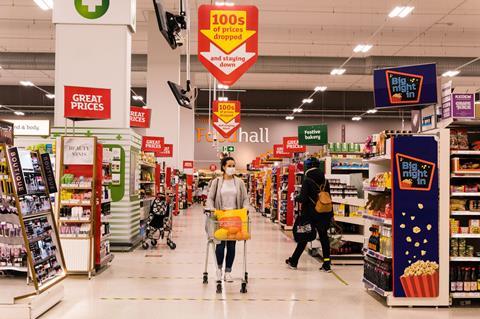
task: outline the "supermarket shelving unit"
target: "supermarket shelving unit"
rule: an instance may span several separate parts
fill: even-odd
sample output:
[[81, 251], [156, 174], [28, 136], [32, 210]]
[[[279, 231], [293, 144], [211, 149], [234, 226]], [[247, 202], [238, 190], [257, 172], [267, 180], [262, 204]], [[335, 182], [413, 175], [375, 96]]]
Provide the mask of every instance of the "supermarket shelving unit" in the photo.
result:
[[291, 195], [295, 192], [296, 166], [297, 165], [291, 164], [282, 166], [282, 171], [280, 191], [279, 206], [279, 223], [283, 230], [292, 230], [294, 221], [294, 212], [295, 202]]

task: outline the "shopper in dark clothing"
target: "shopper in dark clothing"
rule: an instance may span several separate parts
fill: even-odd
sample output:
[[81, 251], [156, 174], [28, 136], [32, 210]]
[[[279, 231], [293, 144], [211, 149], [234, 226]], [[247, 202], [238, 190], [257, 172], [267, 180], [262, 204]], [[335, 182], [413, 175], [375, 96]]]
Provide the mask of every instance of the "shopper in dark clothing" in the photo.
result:
[[[302, 204], [302, 209], [301, 213], [308, 217], [312, 222], [318, 233], [322, 248], [323, 264], [320, 270], [328, 272], [331, 272], [330, 245], [327, 231], [333, 218], [333, 212], [325, 213], [320, 213], [316, 212], [315, 207], [321, 187], [324, 187], [324, 191], [330, 193], [330, 187], [328, 182], [325, 177], [324, 173], [319, 169], [320, 163], [318, 159], [314, 158], [309, 158], [305, 163], [306, 170], [300, 193], [296, 200]], [[293, 254], [286, 262], [292, 269], [296, 269], [300, 257], [307, 246], [307, 242], [299, 242]]]

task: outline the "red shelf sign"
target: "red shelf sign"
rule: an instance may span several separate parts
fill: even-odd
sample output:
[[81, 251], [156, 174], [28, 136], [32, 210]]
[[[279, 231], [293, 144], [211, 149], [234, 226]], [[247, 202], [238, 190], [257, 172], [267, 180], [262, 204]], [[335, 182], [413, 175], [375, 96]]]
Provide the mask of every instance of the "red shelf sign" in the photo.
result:
[[142, 151], [147, 152], [158, 152], [162, 150], [164, 145], [164, 137], [159, 137], [145, 136], [143, 137], [142, 138]]
[[155, 155], [158, 157], [162, 157], [169, 158], [173, 157], [173, 144], [164, 144], [162, 149], [161, 150], [156, 152]]
[[150, 127], [151, 115], [151, 109], [149, 109], [141, 107], [136, 107], [132, 106], [130, 112], [130, 127], [148, 128]]
[[302, 153], [306, 152], [306, 146], [299, 145], [299, 141], [298, 137], [284, 137], [283, 140], [283, 144], [284, 150], [285, 152], [294, 153]]

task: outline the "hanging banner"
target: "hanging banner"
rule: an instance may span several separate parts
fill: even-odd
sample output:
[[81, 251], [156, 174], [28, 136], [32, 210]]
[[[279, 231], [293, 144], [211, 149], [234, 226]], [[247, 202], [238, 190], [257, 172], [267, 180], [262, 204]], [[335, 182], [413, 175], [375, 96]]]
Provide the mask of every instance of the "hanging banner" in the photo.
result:
[[284, 137], [283, 140], [283, 147], [284, 152], [295, 153], [302, 153], [306, 152], [306, 147], [305, 145], [301, 145], [300, 146], [298, 137]]
[[222, 84], [231, 86], [257, 61], [258, 55], [258, 8], [254, 6], [231, 6], [200, 5], [198, 13], [198, 59], [217, 80]]
[[225, 101], [227, 102], [213, 101], [213, 126], [220, 135], [225, 138], [228, 138], [236, 132], [240, 128], [241, 112], [241, 106], [239, 101]]
[[150, 128], [151, 114], [151, 109], [140, 107], [131, 106], [130, 115], [130, 127], [149, 128]]
[[392, 68], [378, 69], [374, 70], [374, 91], [375, 107], [380, 108], [422, 105], [437, 104], [437, 83], [436, 64], [423, 64], [419, 65], [405, 66]]
[[432, 298], [439, 296], [439, 272], [449, 270], [439, 269], [439, 196], [437, 166], [438, 162], [438, 144], [434, 137], [428, 136], [405, 136], [393, 138], [393, 187], [392, 192], [393, 204], [393, 293], [395, 297]]
[[64, 147], [63, 151], [64, 165], [94, 165], [95, 143], [95, 138], [83, 137], [64, 137]]
[[298, 126], [298, 137], [300, 145], [324, 145], [328, 144], [328, 130], [327, 125], [320, 125]]
[[55, 175], [51, 161], [50, 154], [46, 153], [43, 153], [39, 156], [41, 156], [41, 163], [45, 174], [46, 182], [47, 189], [49, 194], [53, 194], [58, 192], [56, 184]]
[[64, 117], [73, 120], [96, 120], [111, 119], [111, 89], [68, 86], [64, 86]]
[[291, 157], [291, 153], [287, 152], [284, 151], [284, 147], [283, 144], [275, 144], [274, 147], [274, 154], [273, 154], [275, 158], [289, 158]]
[[161, 151], [163, 149], [164, 143], [164, 137], [143, 136], [142, 139], [142, 146], [141, 150], [145, 152], [152, 152], [156, 153]]
[[169, 158], [173, 157], [173, 144], [164, 144], [161, 150], [156, 152], [155, 151], [155, 156], [158, 157], [162, 157]]

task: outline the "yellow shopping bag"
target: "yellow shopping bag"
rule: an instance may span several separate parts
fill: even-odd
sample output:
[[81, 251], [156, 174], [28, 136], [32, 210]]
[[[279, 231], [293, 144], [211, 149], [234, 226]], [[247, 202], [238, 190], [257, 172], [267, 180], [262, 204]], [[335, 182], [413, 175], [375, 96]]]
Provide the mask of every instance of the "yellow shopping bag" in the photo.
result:
[[249, 240], [250, 238], [249, 228], [248, 221], [248, 211], [244, 208], [245, 209], [230, 210], [226, 211], [218, 210], [214, 213], [216, 220], [217, 225], [216, 230], [214, 234], [215, 239], [223, 241], [226, 240]]

